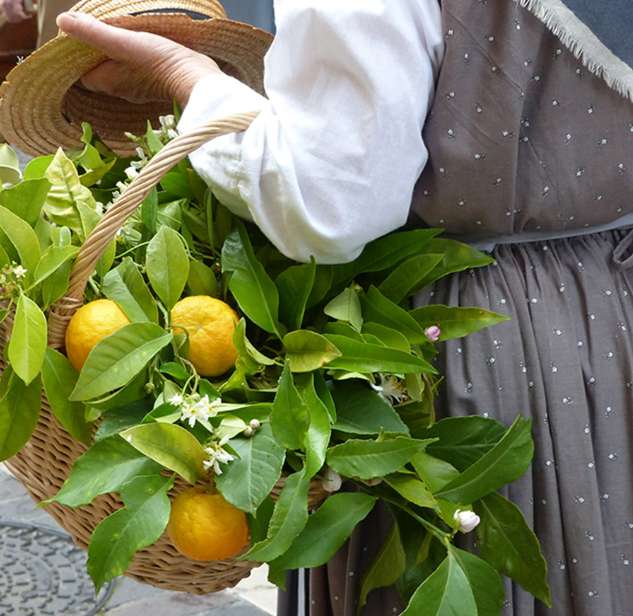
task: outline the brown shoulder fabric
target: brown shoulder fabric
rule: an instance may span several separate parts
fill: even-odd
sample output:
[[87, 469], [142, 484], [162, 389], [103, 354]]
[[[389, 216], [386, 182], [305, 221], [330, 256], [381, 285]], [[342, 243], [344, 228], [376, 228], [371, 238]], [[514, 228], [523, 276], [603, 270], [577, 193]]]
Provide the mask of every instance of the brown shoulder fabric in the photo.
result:
[[630, 190], [633, 183], [633, 105], [585, 67], [530, 11], [508, 0], [445, 0], [442, 5], [446, 55], [439, 77], [435, 99], [423, 135], [429, 151], [429, 162], [416, 188], [412, 212], [413, 223], [444, 227], [451, 233], [473, 239], [525, 232], [565, 232], [606, 224], [633, 212]]

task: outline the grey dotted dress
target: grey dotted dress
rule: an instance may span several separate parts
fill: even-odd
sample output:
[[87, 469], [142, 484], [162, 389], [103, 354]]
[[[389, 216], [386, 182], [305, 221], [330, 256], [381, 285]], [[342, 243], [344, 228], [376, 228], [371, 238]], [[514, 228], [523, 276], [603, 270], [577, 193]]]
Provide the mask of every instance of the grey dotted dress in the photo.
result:
[[[424, 136], [431, 158], [419, 182], [412, 207], [412, 223], [445, 227], [454, 237], [490, 243], [496, 265], [443, 279], [416, 302], [481, 307], [510, 315], [511, 321], [469, 337], [443, 345], [439, 368], [447, 377], [437, 403], [440, 415], [478, 414], [511, 423], [519, 412], [533, 418], [536, 453], [532, 470], [508, 489], [508, 496], [519, 505], [541, 539], [549, 566], [554, 608], [549, 610], [515, 585], [508, 583], [504, 616], [625, 616], [633, 615], [633, 275], [633, 155], [633, 103], [603, 78], [588, 69], [590, 58], [576, 58], [545, 25], [548, 16], [508, 0], [446, 0], [442, 3], [447, 51]], [[292, 595], [282, 597], [282, 616], [355, 616], [360, 581], [388, 528], [388, 516], [375, 511], [328, 566], [308, 573], [306, 581], [295, 577]], [[393, 589], [372, 592], [363, 616], [399, 614], [403, 607]], [[537, 7], [563, 3], [525, 3]]]

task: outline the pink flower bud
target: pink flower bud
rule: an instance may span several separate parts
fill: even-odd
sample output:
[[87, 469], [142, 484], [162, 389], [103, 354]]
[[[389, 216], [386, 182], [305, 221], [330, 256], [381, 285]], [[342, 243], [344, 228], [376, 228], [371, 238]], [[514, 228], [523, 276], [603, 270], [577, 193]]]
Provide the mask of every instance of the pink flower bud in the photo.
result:
[[440, 339], [441, 335], [441, 331], [440, 327], [436, 326], [429, 326], [425, 331], [425, 335], [428, 340], [432, 342], [436, 342]]

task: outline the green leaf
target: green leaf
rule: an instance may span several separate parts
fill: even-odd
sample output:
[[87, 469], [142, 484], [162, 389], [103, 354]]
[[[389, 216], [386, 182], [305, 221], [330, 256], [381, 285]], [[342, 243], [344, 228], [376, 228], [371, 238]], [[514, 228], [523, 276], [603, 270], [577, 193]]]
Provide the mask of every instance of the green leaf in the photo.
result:
[[218, 287], [216, 278], [213, 270], [202, 262], [197, 260], [191, 260], [188, 280], [187, 285], [192, 295], [203, 295], [215, 297], [218, 292]]
[[[434, 494], [442, 488], [454, 480], [459, 476], [459, 472], [455, 467], [441, 459], [433, 457], [426, 452], [420, 452], [413, 457], [411, 462], [417, 474], [429, 487]], [[432, 443], [428, 449], [435, 443]]]
[[82, 185], [76, 167], [60, 148], [56, 153], [52, 161], [45, 171], [45, 177], [51, 184], [44, 207], [45, 212], [49, 220], [60, 226], [66, 226], [70, 228], [84, 241], [95, 221], [93, 217], [89, 217], [89, 213], [96, 215], [96, 203], [90, 190]]
[[283, 342], [286, 352], [287, 359], [292, 372], [311, 372], [323, 367], [341, 355], [335, 345], [330, 342], [327, 338], [315, 332], [308, 330], [299, 330], [286, 334], [283, 339]]
[[183, 240], [179, 234], [171, 228], [163, 226], [152, 239], [147, 247], [146, 260], [146, 270], [151, 286], [165, 306], [169, 310], [178, 302], [186, 286], [189, 274], [190, 261]]
[[223, 468], [223, 474], [215, 478], [216, 486], [225, 499], [243, 511], [254, 513], [269, 494], [279, 479], [285, 458], [285, 449], [276, 442], [269, 424], [264, 424], [260, 430], [251, 438], [233, 439], [230, 444], [239, 457]]
[[291, 569], [319, 567], [330, 560], [349, 537], [355, 528], [372, 511], [377, 498], [361, 493], [341, 493], [329, 497], [325, 502], [309, 519], [304, 529], [291, 546], [288, 551], [274, 562], [275, 568]]
[[120, 406], [108, 409], [102, 414], [98, 428], [95, 434], [95, 441], [103, 440], [111, 436], [116, 435], [128, 428], [140, 424], [152, 408], [152, 403], [148, 400], [136, 400], [138, 401], [124, 403]]
[[71, 396], [71, 400], [80, 401], [92, 400], [126, 385], [145, 368], [148, 363], [157, 353], [171, 342], [172, 335], [156, 325], [149, 323], [131, 323], [99, 342], [90, 353], [80, 374], [78, 382]]
[[158, 212], [158, 192], [156, 188], [153, 188], [143, 202], [140, 208], [141, 219], [146, 229], [153, 235], [157, 232]]
[[343, 354], [329, 363], [327, 368], [345, 370], [352, 372], [369, 373], [381, 372], [395, 374], [403, 374], [424, 372], [433, 374], [437, 372], [430, 363], [423, 359], [398, 350], [386, 348], [382, 346], [356, 341], [341, 335], [326, 334], [326, 338]]
[[222, 271], [231, 274], [229, 285], [231, 292], [237, 301], [241, 310], [252, 321], [267, 332], [274, 334], [281, 338], [278, 321], [279, 309], [279, 294], [276, 286], [256, 257], [245, 227], [240, 223], [237, 230], [232, 232], [227, 238], [222, 249]]
[[424, 247], [424, 252], [428, 254], [443, 254], [443, 258], [436, 268], [431, 271], [419, 284], [419, 288], [427, 286], [431, 284], [437, 280], [453, 273], [461, 272], [469, 269], [488, 266], [494, 263], [494, 259], [488, 255], [473, 248], [469, 245], [452, 240], [440, 238], [434, 238]]
[[8, 376], [6, 391], [3, 391], [0, 401], [0, 460], [4, 461], [18, 453], [30, 438], [38, 420], [41, 403], [40, 393], [41, 387], [39, 380], [34, 380], [28, 387], [8, 369], [4, 369]]
[[28, 385], [40, 374], [47, 345], [47, 324], [46, 317], [36, 303], [23, 294], [18, 299], [15, 316], [8, 348], [8, 358], [15, 373]]
[[379, 288], [382, 294], [395, 303], [399, 304], [419, 290], [431, 271], [434, 270], [443, 259], [443, 255], [431, 254], [423, 254], [414, 256], [404, 262], [391, 272], [387, 278], [382, 282]]
[[520, 510], [513, 504], [498, 494], [491, 494], [476, 504], [475, 511], [482, 518], [477, 530], [482, 557], [503, 574], [511, 578], [549, 607], [552, 605], [550, 591], [547, 580], [547, 565], [542, 553], [538, 540], [527, 524]]
[[372, 242], [366, 246], [363, 252], [356, 261], [345, 266], [336, 267], [338, 280], [345, 277], [351, 278], [361, 273], [372, 273], [386, 270], [412, 256], [425, 251], [431, 240], [442, 231], [438, 229], [419, 229], [415, 230], [393, 233]]
[[316, 263], [313, 258], [310, 263], [292, 266], [284, 271], [277, 277], [276, 282], [280, 297], [280, 318], [290, 331], [301, 328], [307, 304], [315, 283], [316, 269]]
[[96, 268], [96, 272], [100, 279], [102, 280], [111, 269], [116, 258], [117, 246], [117, 240], [113, 240], [107, 245], [105, 250], [98, 262]]
[[410, 461], [418, 453], [428, 446], [431, 440], [419, 440], [403, 437], [397, 437], [392, 439], [371, 441], [367, 440], [349, 440], [344, 443], [330, 448], [327, 455], [327, 463], [334, 470], [345, 477], [351, 477], [366, 480], [383, 477], [398, 470]]
[[306, 458], [305, 463], [305, 469], [308, 477], [312, 477], [318, 473], [324, 465], [331, 436], [330, 413], [326, 404], [317, 393], [314, 374], [300, 374], [297, 378], [298, 390], [309, 412], [310, 422], [305, 441]]
[[461, 471], [465, 470], [493, 448], [503, 437], [507, 429], [504, 425], [493, 419], [477, 416], [448, 417], [434, 424], [426, 431], [425, 436], [429, 438], [438, 438], [437, 442], [431, 445], [428, 450], [429, 454], [448, 462]]
[[156, 303], [143, 278], [136, 264], [129, 258], [124, 258], [118, 267], [105, 274], [102, 285], [102, 292], [109, 299], [115, 302], [132, 322], [141, 322], [148, 321], [158, 323], [158, 312]]
[[524, 474], [532, 461], [534, 446], [531, 434], [532, 422], [519, 416], [512, 426], [498, 443], [492, 449], [464, 471], [450, 483], [442, 488], [436, 495], [443, 499], [462, 504], [470, 504], [481, 498], [514, 481]]
[[401, 538], [398, 524], [394, 524], [376, 559], [368, 570], [363, 578], [360, 592], [358, 612], [360, 614], [363, 608], [367, 603], [367, 598], [372, 590], [393, 586], [404, 572], [406, 565], [406, 557]]
[[451, 551], [442, 563], [421, 585], [413, 595], [407, 607], [401, 616], [419, 616], [423, 614], [427, 616], [478, 616], [477, 606], [473, 591], [466, 574]]
[[129, 444], [147, 457], [164, 467], [175, 472], [192, 484], [205, 477], [203, 463], [207, 457], [201, 444], [189, 431], [179, 425], [155, 422], [136, 426], [121, 432], [121, 437], [125, 439]]
[[78, 374], [64, 355], [51, 348], [46, 348], [42, 370], [42, 381], [51, 410], [60, 423], [75, 439], [87, 444], [90, 439], [91, 429], [85, 418], [85, 408], [83, 404], [76, 402], [71, 402], [69, 398], [78, 378]]
[[27, 222], [30, 226], [34, 226], [37, 222], [51, 185], [46, 179], [36, 179], [34, 180], [25, 180], [14, 186], [0, 191], [0, 204]]
[[288, 477], [279, 498], [276, 503], [269, 525], [266, 539], [254, 545], [242, 559], [249, 560], [256, 560], [260, 562], [266, 562], [274, 560], [286, 552], [304, 528], [308, 520], [308, 494], [310, 486], [310, 481], [303, 470]]
[[336, 297], [327, 304], [324, 309], [324, 313], [328, 316], [336, 320], [345, 322], [350, 324], [355, 330], [360, 331], [363, 324], [363, 319], [360, 301], [358, 294], [353, 288], [346, 288], [343, 292]]
[[255, 374], [261, 370], [262, 366], [271, 366], [275, 364], [275, 360], [269, 358], [261, 353], [248, 339], [246, 335], [246, 322], [243, 317], [239, 322], [235, 330], [233, 337], [233, 341], [238, 352], [238, 361], [244, 368], [247, 374]]
[[448, 549], [466, 575], [473, 593], [477, 607], [477, 616], [499, 616], [503, 608], [505, 597], [505, 591], [503, 581], [499, 574], [485, 561], [471, 553], [457, 548], [451, 545]]
[[33, 281], [30, 286], [33, 288], [57, 272], [59, 268], [73, 259], [79, 251], [79, 248], [75, 246], [61, 246], [51, 245], [43, 253], [33, 275]]
[[429, 305], [411, 311], [411, 315], [423, 329], [436, 325], [442, 330], [440, 340], [444, 341], [463, 337], [481, 330], [509, 320], [508, 316], [491, 312], [478, 308], [468, 308], [450, 307], [442, 305]]
[[181, 364], [176, 362], [168, 362], [160, 365], [160, 373], [169, 376], [173, 377], [176, 381], [181, 382], [185, 382], [189, 378], [190, 374], [188, 370]]
[[377, 435], [383, 432], [408, 434], [409, 430], [397, 413], [389, 403], [365, 383], [358, 381], [335, 382], [332, 393], [337, 411], [337, 420], [333, 429], [352, 434]]
[[363, 313], [366, 320], [376, 322], [396, 330], [403, 334], [411, 344], [418, 344], [426, 341], [426, 337], [423, 330], [408, 312], [384, 296], [376, 288], [372, 286], [363, 299]]
[[116, 435], [96, 443], [85, 453], [76, 460], [68, 477], [59, 491], [51, 500], [69, 507], [79, 507], [91, 503], [97, 496], [111, 492], [119, 491], [126, 484], [135, 477], [142, 475], [149, 475], [158, 473], [160, 468], [157, 464], [126, 443], [123, 439]]
[[0, 146], [0, 189], [4, 183], [14, 184], [20, 181], [21, 177], [19, 162], [16, 152], [7, 144], [2, 143]]
[[434, 509], [437, 505], [437, 503], [428, 487], [421, 481], [414, 476], [407, 474], [392, 474], [385, 478], [386, 483], [408, 501], [420, 507]]
[[134, 555], [137, 551], [155, 543], [162, 535], [168, 523], [171, 508], [168, 492], [174, 483], [172, 479], [159, 476], [137, 477], [122, 489], [122, 497], [126, 507], [105, 518], [94, 530], [88, 551], [88, 571], [98, 592], [105, 583], [124, 573], [130, 564]]
[[378, 323], [369, 322], [364, 324], [362, 330], [363, 334], [370, 334], [379, 339], [381, 343], [390, 348], [396, 349], [407, 353], [411, 351], [411, 346], [405, 335], [396, 330]]
[[27, 222], [4, 207], [0, 206], [0, 229], [7, 237], [17, 252], [22, 266], [27, 269], [30, 275], [35, 270], [40, 258], [40, 246], [38, 238], [35, 232]]
[[46, 171], [54, 159], [54, 154], [42, 156], [30, 160], [25, 166], [23, 176], [25, 180], [40, 179], [44, 178]]
[[279, 382], [272, 409], [270, 420], [273, 433], [278, 442], [288, 449], [298, 450], [303, 447], [309, 424], [309, 411], [294, 383], [288, 363], [286, 363]]

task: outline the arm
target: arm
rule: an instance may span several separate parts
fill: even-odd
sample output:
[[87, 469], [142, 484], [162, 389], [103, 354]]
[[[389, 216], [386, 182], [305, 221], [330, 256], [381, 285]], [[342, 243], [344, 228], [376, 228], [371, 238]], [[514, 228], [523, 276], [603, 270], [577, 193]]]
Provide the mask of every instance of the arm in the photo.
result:
[[433, 92], [434, 75], [443, 51], [440, 12], [436, 0], [347, 0], [276, 0], [278, 34], [266, 60], [267, 101], [233, 79], [219, 89], [215, 75], [200, 81], [194, 89], [179, 127], [185, 132], [211, 118], [241, 111], [260, 111], [259, 117], [244, 134], [227, 136], [209, 143], [190, 157], [195, 168], [234, 213], [253, 220], [284, 255], [305, 262], [313, 255], [321, 264], [352, 261], [368, 242], [403, 225], [407, 219], [414, 186], [428, 158], [421, 134]]

